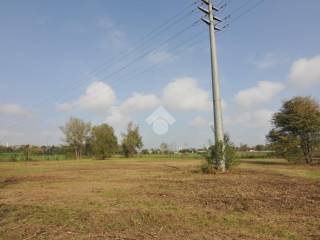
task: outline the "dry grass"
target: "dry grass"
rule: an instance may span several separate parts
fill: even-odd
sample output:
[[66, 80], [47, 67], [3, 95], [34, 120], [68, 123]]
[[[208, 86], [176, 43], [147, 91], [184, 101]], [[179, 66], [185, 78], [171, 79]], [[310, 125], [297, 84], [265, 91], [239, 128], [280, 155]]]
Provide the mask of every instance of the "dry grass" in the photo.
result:
[[283, 162], [272, 161], [244, 161], [228, 174], [204, 175], [198, 172], [200, 160], [119, 160], [96, 161], [90, 160], [17, 163], [0, 163], [0, 239], [155, 239], [304, 239], [320, 239], [320, 167], [290, 166]]

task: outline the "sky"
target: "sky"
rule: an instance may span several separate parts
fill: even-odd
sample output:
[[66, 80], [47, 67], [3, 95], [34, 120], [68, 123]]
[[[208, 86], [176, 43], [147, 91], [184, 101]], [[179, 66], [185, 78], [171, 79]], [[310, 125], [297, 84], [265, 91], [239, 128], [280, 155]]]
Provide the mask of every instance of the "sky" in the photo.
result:
[[[59, 127], [65, 124], [70, 117], [77, 117], [94, 124], [108, 123], [113, 126], [118, 136], [125, 131], [127, 123], [132, 121], [139, 126], [145, 147], [157, 147], [164, 141], [173, 148], [206, 146], [213, 139], [212, 124], [213, 115], [212, 110], [210, 51], [207, 25], [199, 20], [203, 14], [196, 8], [202, 1], [184, 0], [166, 0], [158, 1], [136, 0], [119, 1], [115, 0], [73, 0], [65, 1], [33, 0], [27, 1], [7, 0], [0, 3], [0, 144], [32, 144], [43, 145], [63, 143], [63, 137]], [[220, 0], [215, 3], [221, 9], [216, 15], [223, 20], [218, 26], [223, 30], [216, 33], [223, 111], [224, 129], [236, 144], [244, 143], [252, 145], [265, 143], [265, 136], [271, 128], [270, 118], [280, 107], [283, 101], [297, 95], [312, 96], [319, 101], [320, 79], [320, 40], [319, 21], [320, 0], [301, 1], [295, 0]], [[150, 119], [151, 115], [160, 113], [160, 117]]]

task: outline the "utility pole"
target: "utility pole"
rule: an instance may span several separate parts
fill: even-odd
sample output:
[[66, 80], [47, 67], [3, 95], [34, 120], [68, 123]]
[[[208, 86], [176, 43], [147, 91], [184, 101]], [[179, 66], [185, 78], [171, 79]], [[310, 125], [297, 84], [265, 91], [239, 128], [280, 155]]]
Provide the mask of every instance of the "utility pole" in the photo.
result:
[[220, 143], [222, 148], [221, 155], [217, 157], [220, 158], [218, 162], [218, 167], [223, 173], [225, 170], [224, 137], [223, 125], [222, 116], [222, 106], [220, 92], [220, 84], [218, 70], [217, 54], [216, 41], [215, 31], [220, 29], [215, 28], [217, 22], [221, 21], [215, 17], [215, 11], [218, 11], [213, 5], [212, 0], [201, 0], [208, 8], [208, 10], [200, 6], [198, 8], [207, 15], [201, 19], [209, 26], [210, 43], [211, 51], [211, 62], [212, 84], [213, 107], [214, 123], [214, 128], [215, 142], [216, 146]]

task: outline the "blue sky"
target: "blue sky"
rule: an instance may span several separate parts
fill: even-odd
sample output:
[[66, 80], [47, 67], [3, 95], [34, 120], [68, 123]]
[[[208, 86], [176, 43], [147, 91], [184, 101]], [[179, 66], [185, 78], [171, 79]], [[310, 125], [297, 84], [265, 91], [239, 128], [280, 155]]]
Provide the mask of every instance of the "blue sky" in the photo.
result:
[[[120, 135], [128, 121], [135, 121], [140, 127], [146, 147], [156, 147], [163, 141], [175, 146], [206, 146], [213, 135], [210, 126], [212, 121], [211, 100], [210, 59], [207, 26], [199, 22], [192, 27], [187, 28], [202, 17], [192, 0], [179, 0], [147, 1], [143, 0], [121, 1], [112, 0], [104, 1], [94, 0], [46, 1], [41, 0], [19, 1], [12, 0], [0, 2], [0, 122], [0, 144], [54, 144], [61, 143], [61, 134], [58, 128], [72, 116], [79, 117], [94, 124], [109, 122]], [[217, 40], [222, 94], [224, 105], [224, 124], [234, 143], [264, 144], [264, 138], [270, 127], [270, 116], [281, 106], [281, 101], [296, 95], [311, 95], [319, 100], [320, 80], [320, 34], [318, 30], [320, 2], [316, 0], [301, 1], [293, 0], [223, 0], [217, 6], [228, 5], [218, 14], [221, 19], [231, 14], [220, 26], [230, 23], [229, 27], [217, 34]], [[157, 135], [144, 120], [161, 105], [177, 120], [165, 135]], [[167, 26], [154, 31], [171, 17], [178, 15]]]

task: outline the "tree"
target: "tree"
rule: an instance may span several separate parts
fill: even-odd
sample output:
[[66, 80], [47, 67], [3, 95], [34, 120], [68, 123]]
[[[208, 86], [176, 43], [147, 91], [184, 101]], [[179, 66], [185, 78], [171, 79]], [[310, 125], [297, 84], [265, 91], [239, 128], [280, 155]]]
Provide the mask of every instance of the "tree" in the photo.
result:
[[31, 161], [32, 147], [33, 146], [31, 146], [28, 144], [24, 146], [24, 153], [23, 151], [25, 160], [29, 161], [30, 159]]
[[160, 149], [161, 153], [166, 154], [170, 153], [169, 152], [169, 148], [168, 144], [167, 144], [163, 142], [163, 143], [160, 144]]
[[274, 114], [272, 119], [273, 129], [268, 133], [267, 139], [276, 152], [289, 159], [293, 159], [303, 157], [304, 161], [308, 164], [312, 163], [313, 153], [316, 146], [319, 142], [320, 136], [320, 105], [312, 97], [295, 97], [290, 100], [284, 102], [279, 112]]
[[144, 155], [146, 155], [150, 154], [149, 150], [148, 149], [144, 149], [140, 152]]
[[264, 151], [265, 150], [265, 146], [261, 144], [256, 145], [254, 148], [256, 151]]
[[76, 118], [70, 118], [70, 119], [66, 124], [65, 126], [60, 127], [61, 131], [64, 133], [65, 137], [65, 142], [69, 144], [73, 149], [75, 153], [76, 159], [81, 159], [82, 155], [83, 148], [85, 144], [89, 137], [91, 129], [91, 124], [87, 123], [80, 119]]
[[117, 138], [114, 133], [114, 129], [110, 126], [107, 124], [101, 124], [101, 125], [93, 127], [92, 130], [91, 145], [93, 153], [96, 158], [103, 159], [111, 157], [117, 150], [118, 143], [117, 142]]
[[248, 145], [246, 144], [240, 143], [240, 145], [239, 150], [242, 151], [248, 151], [250, 149]]
[[137, 153], [137, 150], [143, 147], [142, 137], [140, 135], [138, 126], [135, 126], [131, 121], [128, 125], [126, 134], [122, 134], [122, 144], [121, 144], [123, 152], [126, 157], [130, 157]]

